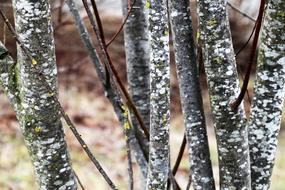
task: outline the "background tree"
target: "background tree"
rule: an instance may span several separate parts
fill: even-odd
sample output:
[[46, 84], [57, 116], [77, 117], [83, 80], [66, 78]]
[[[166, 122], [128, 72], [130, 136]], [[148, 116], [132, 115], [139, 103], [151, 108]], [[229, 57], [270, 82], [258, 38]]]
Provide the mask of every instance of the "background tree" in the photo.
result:
[[[131, 96], [142, 116], [144, 120], [145, 125], [149, 130], [150, 110], [150, 104], [149, 65], [149, 50], [148, 39], [147, 20], [145, 10], [145, 5], [146, 1], [142, 0], [138, 0], [132, 1], [123, 0], [123, 15], [127, 17], [130, 10], [130, 14], [125, 24], [124, 29], [124, 41], [126, 56], [127, 75], [129, 92]], [[147, 173], [147, 162], [142, 154], [137, 156], [138, 162], [142, 171], [143, 178], [142, 185], [146, 185]], [[135, 134], [136, 133], [141, 133], [138, 122], [136, 120], [135, 116], [131, 113], [131, 119]], [[146, 140], [142, 139], [140, 140], [144, 143], [144, 147], [148, 147], [148, 143]], [[139, 138], [143, 135], [136, 135], [136, 138]], [[140, 153], [134, 149], [135, 154]], [[144, 162], [139, 162], [140, 159]], [[131, 11], [131, 6], [133, 7]]]

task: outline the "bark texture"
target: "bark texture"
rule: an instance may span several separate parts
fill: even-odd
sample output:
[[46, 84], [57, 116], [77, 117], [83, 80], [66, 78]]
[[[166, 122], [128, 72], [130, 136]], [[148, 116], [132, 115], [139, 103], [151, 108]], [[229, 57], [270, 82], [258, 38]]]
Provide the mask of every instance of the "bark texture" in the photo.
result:
[[206, 189], [208, 190], [215, 189], [215, 186], [212, 169], [209, 150], [207, 134], [203, 106], [196, 59], [196, 49], [194, 40], [190, 13], [189, 2], [188, 0], [182, 0], [178, 1], [174, 0], [170, 0], [170, 17], [173, 39], [175, 54], [175, 60], [180, 90], [180, 94], [184, 119], [184, 123], [186, 130], [186, 137], [188, 144], [189, 150], [190, 166], [192, 182], [194, 189]]
[[166, 0], [152, 0], [146, 2], [146, 5], [149, 9], [148, 22], [149, 20], [149, 32], [150, 54], [150, 106], [150, 151], [149, 156], [148, 185], [148, 189], [153, 190], [161, 190], [166, 189], [169, 170], [169, 129], [170, 115], [169, 106], [170, 98], [169, 63], [169, 33], [168, 29], [167, 6]]
[[201, 38], [203, 45], [203, 52], [205, 63], [205, 68], [210, 96], [210, 99], [216, 133], [218, 147], [220, 174], [220, 189], [250, 189], [250, 168], [249, 163], [248, 136], [245, 121], [245, 114], [242, 106], [235, 111], [232, 111], [229, 105], [232, 101], [236, 99], [239, 93], [239, 86], [236, 68], [231, 36], [229, 28], [229, 24], [226, 12], [226, 1], [222, 0], [212, 1], [208, 0], [198, 1], [201, 36]]
[[[127, 70], [128, 86], [131, 97], [140, 113], [143, 118], [145, 125], [149, 130], [150, 110], [150, 104], [149, 100], [150, 96], [149, 63], [149, 53], [148, 40], [147, 25], [146, 16], [144, 12], [145, 8], [145, 0], [136, 0], [131, 13], [124, 27], [124, 40], [126, 55]], [[135, 150], [135, 154], [139, 165], [142, 172], [143, 178], [142, 184], [145, 185], [147, 177], [147, 162], [140, 150]], [[138, 138], [143, 136], [140, 129], [138, 127], [138, 123], [135, 117], [132, 113], [131, 115], [131, 119], [135, 134], [136, 133], [141, 133], [135, 136]], [[123, 12], [125, 17], [127, 16], [129, 8], [129, 4], [128, 0], [123, 0]], [[148, 147], [148, 142], [141, 139], [141, 142], [144, 142], [144, 147]]]
[[284, 97], [285, 73], [285, 35], [285, 16], [284, 12], [285, 8], [285, 0], [271, 0], [268, 4], [261, 39], [261, 44], [259, 49], [257, 70], [257, 74], [254, 87], [254, 94], [251, 117], [249, 124], [249, 139], [250, 151], [251, 167], [252, 189], [255, 190], [265, 190], [270, 188], [270, 180], [274, 163], [277, 144], [277, 139], [281, 122], [282, 109]]
[[[13, 3], [15, 18], [16, 31], [21, 42], [31, 53], [34, 59], [32, 60], [26, 55], [22, 49], [18, 46], [18, 59], [17, 64], [12, 65], [12, 61], [8, 54], [2, 54], [1, 58], [7, 61], [1, 61], [1, 82], [16, 112], [30, 156], [31, 156], [37, 181], [39, 185], [39, 189], [77, 189], [76, 181], [71, 167], [70, 162], [59, 113], [57, 108], [57, 104], [53, 100], [52, 96], [58, 96], [57, 87], [57, 81], [56, 77], [57, 73], [55, 61], [54, 43], [52, 30], [50, 6], [48, 2], [41, 0], [36, 2], [31, 0], [14, 0]], [[52, 90], [51, 93], [43, 84], [41, 78], [47, 82]], [[0, 52], [5, 51], [2, 44]]]

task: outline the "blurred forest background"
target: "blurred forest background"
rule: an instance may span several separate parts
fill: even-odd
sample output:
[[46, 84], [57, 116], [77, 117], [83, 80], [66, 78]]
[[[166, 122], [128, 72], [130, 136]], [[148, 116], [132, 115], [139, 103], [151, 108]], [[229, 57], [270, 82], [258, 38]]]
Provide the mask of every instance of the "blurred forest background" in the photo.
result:
[[[127, 167], [124, 136], [114, 113], [112, 106], [104, 96], [102, 88], [95, 71], [86, 52], [66, 6], [60, 9], [60, 0], [53, 0], [53, 19], [59, 82], [60, 99], [66, 111], [71, 117], [80, 132], [112, 179], [118, 184], [119, 189], [127, 189]], [[32, 165], [29, 159], [15, 115], [3, 91], [0, 88], [0, 190], [31, 190], [37, 188], [34, 181]], [[104, 190], [109, 188], [91, 163], [67, 127], [65, 131], [74, 168], [87, 190]], [[171, 157], [173, 163], [176, 158], [182, 140], [184, 129], [174, 62], [172, 60], [171, 67]], [[107, 41], [111, 38], [120, 26], [122, 22], [121, 4], [120, 0], [98, 0], [98, 5]], [[234, 45], [236, 52], [246, 43], [255, 23], [228, 5], [228, 7]], [[285, 161], [285, 130], [281, 128], [276, 163], [273, 173], [272, 190], [285, 190], [285, 185]], [[204, 104], [207, 120], [212, 161], [214, 166], [214, 172], [217, 180], [218, 173], [216, 145], [210, 112], [207, 88], [203, 71], [201, 71], [201, 84], [203, 91]], [[109, 51], [120, 76], [127, 87], [123, 31], [110, 46]], [[233, 0], [229, 2], [251, 17], [256, 19], [259, 1]], [[15, 59], [16, 51], [15, 41], [4, 25], [3, 20], [0, 20], [0, 40], [5, 43]], [[187, 185], [189, 166], [186, 149], [183, 160], [176, 178], [183, 188]], [[246, 47], [237, 57], [240, 72], [245, 73], [251, 42]], [[9, 17], [10, 21], [13, 22], [13, 14], [10, 0], [1, 0], [0, 7]], [[196, 6], [194, 0], [191, 4], [194, 30], [197, 28]], [[138, 168], [135, 168], [135, 178], [139, 179]], [[246, 109], [249, 110], [249, 102], [245, 100]], [[252, 92], [252, 81], [249, 92], [250, 97]], [[90, 23], [86, 22], [91, 32]], [[80, 0], [77, 6], [82, 6]], [[86, 16], [82, 10], [82, 17]], [[141, 185], [135, 181], [136, 186]], [[252, 77], [254, 80], [254, 70]]]

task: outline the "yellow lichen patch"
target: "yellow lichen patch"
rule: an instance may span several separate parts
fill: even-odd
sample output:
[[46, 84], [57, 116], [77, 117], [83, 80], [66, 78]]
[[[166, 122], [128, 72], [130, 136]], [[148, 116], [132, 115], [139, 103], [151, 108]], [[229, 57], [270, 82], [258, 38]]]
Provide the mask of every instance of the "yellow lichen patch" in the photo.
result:
[[207, 20], [207, 24], [210, 26], [213, 26], [217, 24], [217, 20], [216, 19], [212, 19], [208, 21]]
[[122, 107], [123, 113], [123, 115], [124, 117], [128, 117], [128, 109], [124, 104]]
[[36, 65], [37, 63], [37, 62], [33, 57], [32, 61], [32, 65]]
[[130, 129], [130, 126], [128, 121], [124, 123], [124, 129], [126, 129], [126, 130]]
[[42, 130], [42, 128], [38, 126], [37, 125], [34, 129], [35, 133], [40, 133]]
[[197, 42], [200, 38], [200, 34], [201, 35], [199, 31], [197, 31], [196, 38]]
[[125, 141], [129, 140], [128, 139], [127, 135], [123, 136], [125, 137]]
[[51, 97], [55, 95], [53, 94], [55, 93], [51, 92], [49, 94], [48, 92], [48, 97]]
[[164, 32], [165, 37], [166, 36], [169, 35], [169, 31], [167, 30], [165, 31]]
[[281, 11], [278, 11], [277, 14], [278, 17], [285, 17], [285, 12]]
[[146, 8], [149, 8], [147, 9], [151, 8], [151, 4], [149, 0], [147, 0], [146, 3]]

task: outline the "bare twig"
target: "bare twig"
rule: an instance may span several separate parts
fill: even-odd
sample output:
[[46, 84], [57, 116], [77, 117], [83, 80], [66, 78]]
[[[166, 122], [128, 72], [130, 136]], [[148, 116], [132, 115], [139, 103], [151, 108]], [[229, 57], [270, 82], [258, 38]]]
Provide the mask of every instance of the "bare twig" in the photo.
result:
[[266, 0], [261, 0], [258, 17], [257, 20], [256, 30], [255, 33], [252, 46], [250, 55], [249, 60], [249, 64], [247, 68], [246, 77], [245, 75], [244, 81], [242, 86], [241, 91], [237, 99], [233, 102], [230, 105], [233, 110], [236, 110], [242, 101], [247, 89], [248, 83], [250, 78], [251, 70], [254, 61], [256, 50], [257, 48], [259, 35], [263, 19], [264, 12], [265, 8]]
[[116, 38], [120, 33], [122, 30], [132, 11], [133, 8], [136, 1], [137, 0], [134, 0], [130, 7], [130, 9], [128, 11], [127, 15], [124, 20], [123, 22], [117, 31], [113, 36], [110, 41], [106, 44], [106, 47], [108, 47]]
[[237, 12], [250, 20], [250, 21], [255, 22], [257, 21], [252, 17], [242, 11], [238, 8], [228, 1], [227, 0], [227, 5]]
[[[143, 121], [142, 117], [131, 98], [122, 81], [119, 76], [118, 72], [115, 67], [107, 50], [105, 42], [100, 38], [100, 35], [98, 35], [99, 31], [95, 23], [95, 21], [91, 12], [89, 8], [86, 0], [82, 0], [83, 3], [87, 13], [93, 29], [100, 44], [102, 49], [105, 56], [106, 61], [105, 62], [103, 61], [110, 74], [111, 73], [112, 73], [116, 81], [126, 100], [126, 103], [128, 107], [132, 110], [142, 129], [143, 130], [146, 137], [149, 141], [149, 134], [148, 130], [145, 125]], [[98, 13], [94, 15], [99, 15], [99, 13]], [[101, 18], [97, 18], [98, 21]], [[101, 23], [101, 22], [102, 21], [98, 22]]]
[[77, 181], [79, 184], [82, 190], [86, 190], [85, 189], [79, 177], [76, 173], [74, 169], [73, 172], [77, 180]]
[[183, 155], [186, 145], [186, 135], [184, 134], [183, 140], [181, 144], [179, 152], [174, 166], [172, 170], [173, 175], [175, 176], [177, 172], [182, 159]]
[[97, 7], [95, 0], [91, 0], [91, 3], [93, 10], [96, 20], [98, 28], [99, 31], [98, 31], [101, 38], [104, 44], [105, 44], [105, 39], [103, 27], [100, 17]]
[[244, 50], [249, 43], [253, 35], [257, 25], [257, 23], [255, 23], [254, 27], [253, 27], [250, 35], [247, 40], [243, 45], [235, 54], [236, 57]]

